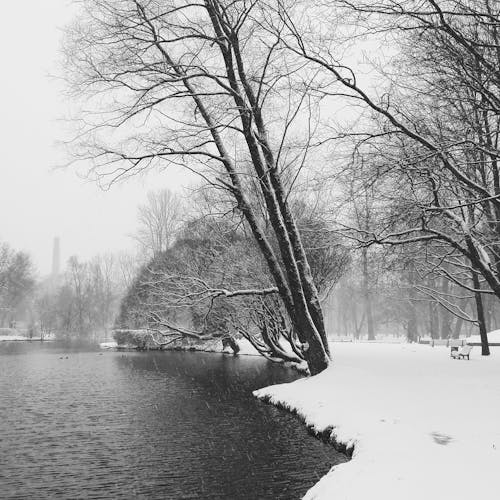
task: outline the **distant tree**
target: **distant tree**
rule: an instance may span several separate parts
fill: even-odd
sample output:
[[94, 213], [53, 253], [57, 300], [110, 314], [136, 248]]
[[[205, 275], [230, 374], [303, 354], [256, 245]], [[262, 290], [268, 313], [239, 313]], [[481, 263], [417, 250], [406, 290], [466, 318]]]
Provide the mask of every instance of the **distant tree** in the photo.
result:
[[40, 329], [41, 338], [57, 333], [60, 326], [58, 310], [57, 297], [53, 290], [40, 290], [35, 298], [34, 305], [34, 316]]
[[36, 318], [43, 334], [54, 334], [59, 338], [83, 341], [95, 341], [99, 335], [106, 335], [108, 330], [113, 324], [121, 294], [124, 289], [122, 273], [118, 265], [118, 259], [111, 255], [105, 255], [96, 257], [88, 261], [81, 261], [76, 256], [69, 259], [60, 283], [55, 284], [51, 281], [39, 285], [34, 303]]
[[150, 191], [147, 195], [147, 199], [146, 203], [139, 206], [138, 211], [138, 220], [139, 226], [134, 238], [138, 243], [142, 251], [147, 258], [151, 258], [165, 251], [172, 245], [175, 240], [177, 232], [181, 225], [184, 214], [181, 198], [176, 194], [167, 189], [163, 189], [158, 191]]
[[17, 319], [17, 316], [23, 316], [25, 312], [27, 301], [33, 290], [35, 282], [33, 266], [29, 255], [23, 252], [15, 251], [7, 244], [3, 244], [0, 248], [0, 326], [7, 326], [13, 320]]

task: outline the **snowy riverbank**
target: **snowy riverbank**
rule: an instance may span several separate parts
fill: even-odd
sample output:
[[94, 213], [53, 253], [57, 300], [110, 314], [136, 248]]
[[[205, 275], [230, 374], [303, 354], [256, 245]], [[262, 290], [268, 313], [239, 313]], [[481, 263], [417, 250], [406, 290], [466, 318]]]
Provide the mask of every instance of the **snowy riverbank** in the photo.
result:
[[[188, 351], [209, 352], [233, 354], [229, 347], [224, 348], [221, 340], [214, 340], [214, 341], [201, 344], [194, 344], [183, 346], [178, 346], [164, 349], [165, 351], [172, 350], [182, 350]], [[245, 339], [238, 339], [238, 345], [240, 348], [238, 355], [260, 356], [259, 352], [252, 346], [250, 342]], [[109, 342], [103, 342], [98, 345], [102, 349], [124, 349], [137, 350], [136, 346], [119, 345], [114, 340]]]
[[420, 345], [337, 343], [332, 345], [335, 365], [319, 375], [291, 383], [268, 387], [254, 392], [256, 396], [295, 411], [319, 433], [333, 427], [333, 439], [354, 449], [353, 460], [335, 467], [308, 492], [306, 499], [364, 500], [369, 499], [397, 500], [498, 499], [498, 473], [500, 466], [500, 348], [493, 348], [492, 357], [482, 358], [478, 346], [473, 349], [470, 361], [450, 359], [448, 348]]
[[[7, 342], [16, 341], [27, 341], [30, 339], [23, 335], [3, 335], [1, 336], [0, 337], [0, 342], [3, 341]], [[35, 340], [39, 340], [39, 337], [38, 339]]]
[[30, 338], [24, 335], [3, 335], [1, 336], [0, 337], [0, 342], [3, 341], [7, 342], [20, 341], [25, 341], [29, 342], [34, 341], [51, 341], [54, 339], [50, 338], [46, 338], [42, 339], [38, 336]]

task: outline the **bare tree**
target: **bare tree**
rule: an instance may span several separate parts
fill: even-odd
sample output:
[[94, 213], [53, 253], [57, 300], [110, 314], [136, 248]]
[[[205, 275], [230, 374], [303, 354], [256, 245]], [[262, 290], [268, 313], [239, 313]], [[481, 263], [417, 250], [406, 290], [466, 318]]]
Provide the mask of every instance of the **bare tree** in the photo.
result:
[[139, 269], [141, 258], [134, 253], [128, 252], [120, 252], [115, 256], [116, 262], [117, 283], [119, 284], [119, 289], [123, 291], [128, 289], [131, 285]]
[[42, 334], [54, 334], [58, 337], [66, 340], [87, 342], [91, 341], [95, 342], [100, 336], [107, 334], [108, 329], [112, 326], [118, 307], [119, 299], [124, 291], [124, 287], [118, 262], [114, 255], [109, 254], [101, 256], [97, 256], [88, 261], [82, 261], [73, 256], [69, 259], [64, 273], [58, 283], [51, 280], [39, 283], [35, 300], [35, 318], [39, 323]]
[[139, 226], [134, 238], [138, 243], [143, 254], [149, 257], [153, 257], [166, 250], [170, 247], [175, 240], [176, 234], [181, 225], [183, 216], [183, 206], [180, 197], [166, 188], [158, 191], [150, 191], [147, 195], [147, 202], [138, 207], [138, 222]]
[[[500, 284], [492, 257], [497, 254], [487, 232], [471, 227], [462, 209], [471, 206], [495, 212], [499, 206], [497, 187], [497, 160], [496, 135], [486, 134], [488, 138], [470, 133], [470, 120], [476, 113], [488, 115], [483, 127], [493, 133], [498, 119], [498, 85], [497, 42], [498, 16], [487, 0], [468, 2], [447, 1], [437, 2], [430, 0], [425, 2], [403, 1], [383, 1], [377, 4], [351, 3], [347, 1], [326, 2], [332, 10], [345, 5], [358, 15], [365, 35], [390, 30], [414, 34], [410, 51], [412, 58], [409, 68], [430, 70], [417, 82], [411, 80], [412, 74], [399, 72], [399, 94], [397, 81], [391, 79], [391, 93], [378, 96], [362, 86], [353, 70], [339, 63], [331, 49], [331, 40], [326, 44], [313, 35], [304, 36], [295, 23], [289, 11], [282, 4], [280, 13], [289, 30], [286, 40], [289, 48], [332, 76], [332, 84], [343, 87], [345, 96], [366, 105], [377, 116], [381, 129], [365, 133], [365, 138], [394, 137], [412, 149], [412, 155], [404, 157], [406, 174], [417, 165], [423, 188], [424, 180], [428, 183], [427, 200], [418, 205], [420, 212], [425, 203], [430, 204], [419, 219], [418, 226], [384, 236], [385, 242], [411, 241], [416, 238], [437, 239], [447, 242], [468, 258], [479, 271], [493, 291], [500, 296]], [[450, 233], [431, 224], [439, 218], [455, 232]], [[471, 149], [474, 156], [467, 161]], [[428, 58], [423, 62], [422, 54]]]
[[14, 250], [7, 244], [0, 244], [0, 326], [6, 326], [7, 322], [15, 321], [17, 315], [23, 316], [26, 308], [27, 300], [30, 296], [33, 290], [35, 284], [33, 267], [30, 256], [23, 252]]
[[[366, 108], [369, 119], [360, 120], [361, 125], [372, 124], [355, 132], [360, 148], [366, 147], [365, 157], [384, 157], [374, 167], [377, 174], [393, 180], [390, 189], [397, 194], [399, 213], [392, 209], [377, 231], [364, 231], [365, 240], [390, 245], [418, 243], [447, 245], [456, 269], [463, 265], [469, 269], [460, 285], [474, 292], [500, 294], [499, 222], [500, 198], [498, 133], [500, 96], [499, 47], [498, 30], [500, 25], [498, 6], [488, 0], [409, 0], [370, 2], [352, 2], [348, 0], [333, 0], [329, 2], [315, 2], [311, 12], [316, 15], [326, 8], [338, 15], [342, 11], [357, 29], [356, 36], [380, 40], [380, 33], [392, 36], [400, 49], [395, 62], [387, 58], [378, 65], [377, 88], [369, 87], [357, 71], [341, 62], [342, 36], [327, 36], [328, 17], [317, 18], [320, 26], [310, 30], [310, 17], [304, 15], [301, 1], [292, 10], [287, 2], [279, 2], [276, 12], [280, 20], [275, 29], [290, 50], [301, 56], [323, 75], [315, 90], [326, 97], [340, 96]], [[479, 288], [469, 284], [471, 273], [478, 273], [487, 286]], [[448, 273], [445, 265], [441, 272]], [[458, 254], [466, 260], [457, 259]]]
[[[283, 171], [295, 171], [298, 176], [306, 164], [311, 141], [313, 108], [306, 85], [294, 86], [294, 75], [302, 70], [302, 62], [291, 52], [284, 52], [280, 37], [267, 30], [269, 10], [267, 2], [212, 0], [194, 1], [84, 0], [80, 20], [69, 30], [67, 56], [74, 90], [89, 96], [87, 105], [94, 105], [96, 113], [84, 120], [81, 159], [94, 159], [93, 172], [101, 181], [110, 183], [142, 171], [152, 165], [180, 164], [200, 174], [210, 183], [229, 192], [234, 200], [234, 209], [245, 219], [265, 260], [293, 326], [302, 344], [307, 347], [305, 354], [311, 373], [318, 373], [329, 365], [329, 351], [321, 306], [297, 225], [288, 200], [289, 187], [284, 184]], [[295, 129], [300, 118], [309, 123], [309, 133], [298, 135]], [[259, 198], [266, 212], [260, 213], [253, 202]], [[264, 228], [271, 228], [276, 247]]]

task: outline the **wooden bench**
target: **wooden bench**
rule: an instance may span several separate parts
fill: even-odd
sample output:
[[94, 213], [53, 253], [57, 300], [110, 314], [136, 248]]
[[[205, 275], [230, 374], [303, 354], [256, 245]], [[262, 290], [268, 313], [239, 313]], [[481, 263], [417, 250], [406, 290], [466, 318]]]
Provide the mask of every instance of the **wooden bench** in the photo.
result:
[[450, 354], [452, 358], [457, 359], [463, 359], [467, 358], [469, 361], [470, 357], [469, 357], [472, 350], [473, 346], [467, 345], [464, 346], [458, 349], [452, 347], [451, 353]]

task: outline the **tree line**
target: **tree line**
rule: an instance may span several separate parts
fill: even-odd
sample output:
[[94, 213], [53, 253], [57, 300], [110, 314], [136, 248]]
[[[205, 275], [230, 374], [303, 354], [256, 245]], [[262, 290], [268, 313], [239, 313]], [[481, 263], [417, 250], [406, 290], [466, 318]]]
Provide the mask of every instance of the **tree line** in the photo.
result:
[[28, 253], [12, 249], [6, 242], [0, 245], [0, 328], [4, 329], [3, 333], [8, 335], [17, 334], [41, 338], [56, 338], [60, 340], [84, 342], [95, 342], [109, 334], [116, 316], [120, 300], [136, 272], [137, 265], [135, 257], [127, 254], [109, 254], [84, 261], [75, 256], [69, 258], [66, 266], [62, 273], [40, 277]]
[[0, 245], [0, 327], [5, 328], [14, 327], [17, 319], [24, 317], [28, 314], [29, 308], [29, 298], [35, 286], [35, 282], [34, 269], [29, 255], [25, 252], [12, 249], [6, 242]]
[[128, 284], [128, 280], [133, 272], [129, 268], [136, 265], [125, 255], [106, 254], [84, 261], [75, 256], [69, 258], [64, 272], [60, 275], [50, 275], [39, 282], [33, 300], [33, 324], [42, 337], [51, 336], [63, 341], [83, 343], [93, 343], [111, 336], [110, 332], [116, 315], [121, 297]]

